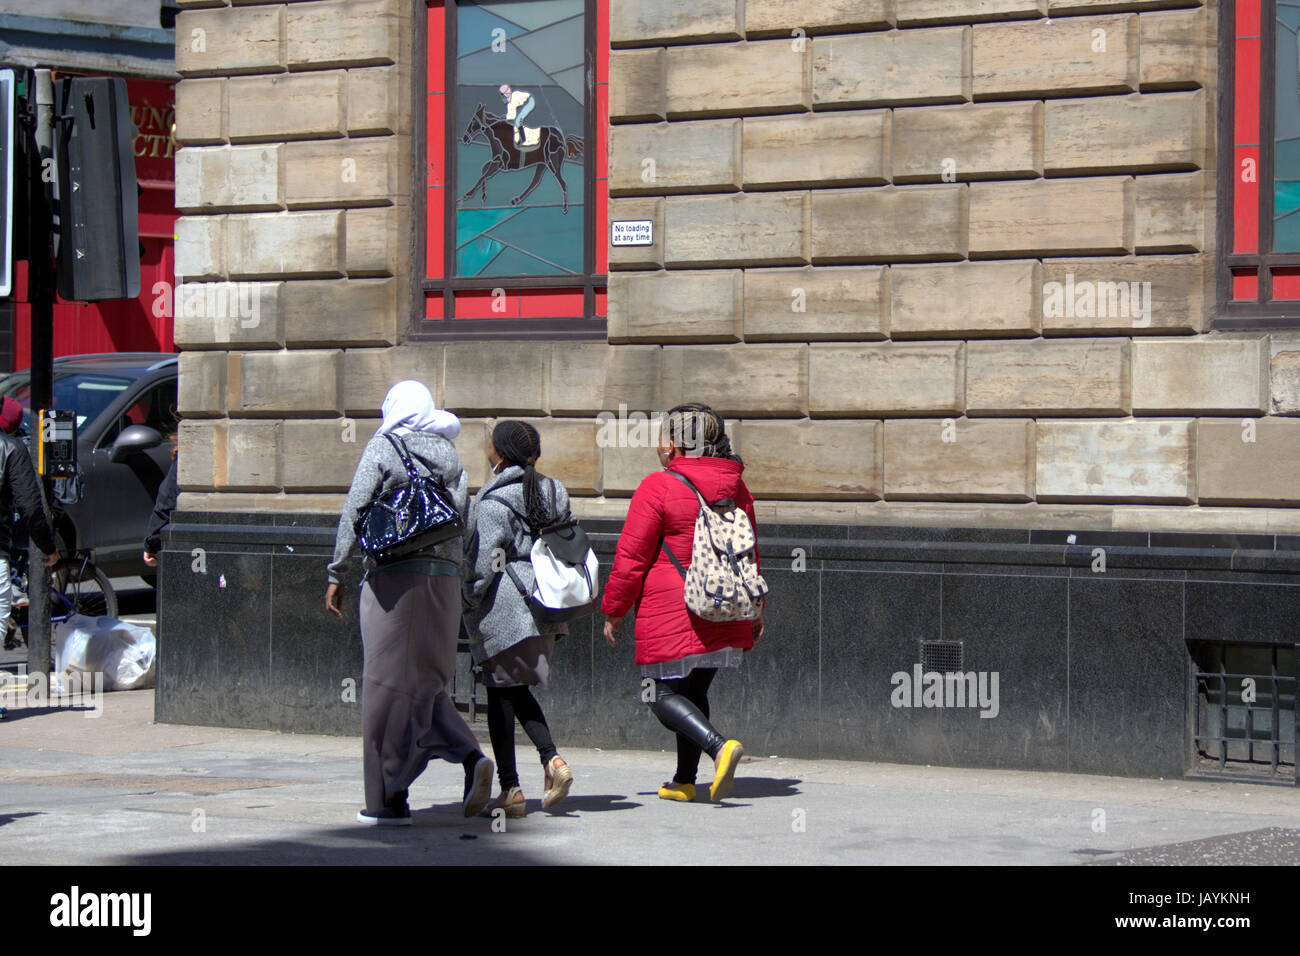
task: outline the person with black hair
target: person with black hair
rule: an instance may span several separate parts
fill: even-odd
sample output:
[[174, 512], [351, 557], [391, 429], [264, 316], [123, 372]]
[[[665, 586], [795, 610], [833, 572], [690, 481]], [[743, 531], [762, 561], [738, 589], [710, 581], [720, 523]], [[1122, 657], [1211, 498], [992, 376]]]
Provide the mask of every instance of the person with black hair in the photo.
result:
[[658, 454], [665, 471], [651, 473], [640, 483], [631, 500], [602, 603], [605, 639], [613, 647], [624, 616], [636, 606], [635, 659], [643, 677], [656, 682], [650, 712], [677, 737], [677, 768], [674, 777], [658, 789], [660, 799], [693, 803], [700, 754], [708, 753], [716, 765], [709, 799], [719, 802], [729, 793], [744, 747], [718, 732], [710, 721], [708, 690], [719, 668], [736, 668], [763, 632], [763, 620], [711, 622], [693, 615], [686, 606], [683, 577], [669, 555], [682, 567], [691, 564], [696, 522], [701, 506], [694, 489], [710, 504], [730, 498], [756, 529], [753, 498], [742, 478], [744, 462], [732, 452], [722, 417], [705, 404], [689, 403], [672, 408], [661, 424]]
[[489, 733], [498, 770], [500, 794], [487, 811], [502, 809], [509, 818], [523, 817], [527, 809], [515, 762], [514, 728], [517, 719], [536, 748], [544, 768], [543, 808], [550, 808], [565, 798], [572, 784], [572, 770], [558, 754], [541, 707], [529, 688], [547, 686], [556, 637], [567, 633], [567, 624], [538, 625], [519, 588], [505, 570], [508, 563], [528, 589], [533, 586], [533, 570], [529, 558], [532, 542], [545, 527], [570, 518], [569, 497], [563, 484], [538, 472], [535, 466], [541, 454], [540, 437], [533, 426], [518, 420], [503, 420], [493, 429], [488, 455], [492, 473], [471, 503], [465, 536], [464, 619], [473, 647], [473, 657], [487, 688]]

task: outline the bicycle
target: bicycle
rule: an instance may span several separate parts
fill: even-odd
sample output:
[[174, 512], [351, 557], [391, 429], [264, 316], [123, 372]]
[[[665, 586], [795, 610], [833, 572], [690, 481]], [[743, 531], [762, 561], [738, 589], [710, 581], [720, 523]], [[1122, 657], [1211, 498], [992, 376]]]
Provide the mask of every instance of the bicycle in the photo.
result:
[[[93, 562], [91, 549], [80, 549], [63, 553], [50, 571], [51, 623], [58, 624], [75, 615], [117, 617], [118, 603], [111, 581]], [[11, 587], [22, 592], [23, 601], [14, 600], [5, 626], [4, 649], [11, 650], [27, 644], [29, 568], [28, 551], [19, 548], [10, 554]]]

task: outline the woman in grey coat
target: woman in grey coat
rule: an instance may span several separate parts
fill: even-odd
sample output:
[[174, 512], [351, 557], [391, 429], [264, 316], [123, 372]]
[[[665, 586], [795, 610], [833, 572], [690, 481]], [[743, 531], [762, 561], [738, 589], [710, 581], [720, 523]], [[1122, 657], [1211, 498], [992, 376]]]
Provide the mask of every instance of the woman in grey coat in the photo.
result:
[[[407, 789], [433, 756], [462, 765], [465, 773], [464, 816], [478, 814], [489, 800], [493, 767], [445, 690], [454, 674], [461, 611], [460, 578], [463, 541], [459, 535], [378, 567], [368, 560], [360, 598], [360, 626], [364, 655], [361, 705], [365, 807], [357, 816], [358, 823], [400, 827], [411, 823]], [[451, 440], [460, 432], [457, 417], [436, 407], [428, 389], [419, 382], [405, 381], [393, 386], [383, 404], [383, 424], [364, 450], [340, 518], [326, 596], [326, 608], [341, 619], [342, 577], [355, 541], [355, 526], [360, 510], [381, 494], [408, 482], [402, 458], [386, 435], [401, 441], [420, 473], [440, 475], [462, 516], [466, 506], [468, 481]]]
[[514, 726], [517, 718], [538, 751], [544, 770], [543, 808], [550, 808], [566, 796], [573, 780], [570, 768], [558, 755], [541, 707], [529, 688], [547, 686], [556, 636], [567, 633], [567, 624], [541, 626], [534, 620], [519, 586], [505, 570], [507, 563], [527, 590], [533, 587], [533, 569], [528, 557], [534, 538], [543, 527], [569, 518], [569, 499], [563, 483], [539, 474], [534, 467], [542, 451], [537, 430], [520, 420], [501, 421], [493, 431], [488, 454], [493, 473], [472, 502], [466, 536], [464, 595], [466, 624], [488, 693], [489, 732], [498, 769], [500, 794], [492, 809], [502, 808], [508, 817], [523, 817], [526, 808], [515, 763]]

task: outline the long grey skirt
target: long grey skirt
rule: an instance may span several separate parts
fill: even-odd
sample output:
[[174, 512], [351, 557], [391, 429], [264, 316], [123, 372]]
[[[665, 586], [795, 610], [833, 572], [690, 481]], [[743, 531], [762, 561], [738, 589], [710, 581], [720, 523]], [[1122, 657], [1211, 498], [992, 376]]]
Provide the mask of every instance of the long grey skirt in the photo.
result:
[[479, 749], [478, 742], [455, 707], [446, 689], [454, 674], [461, 608], [460, 577], [394, 570], [371, 574], [361, 589], [360, 623], [364, 652], [364, 663], [361, 708], [363, 740], [363, 773], [367, 811], [378, 812], [393, 795], [408, 788], [434, 756], [458, 764]]

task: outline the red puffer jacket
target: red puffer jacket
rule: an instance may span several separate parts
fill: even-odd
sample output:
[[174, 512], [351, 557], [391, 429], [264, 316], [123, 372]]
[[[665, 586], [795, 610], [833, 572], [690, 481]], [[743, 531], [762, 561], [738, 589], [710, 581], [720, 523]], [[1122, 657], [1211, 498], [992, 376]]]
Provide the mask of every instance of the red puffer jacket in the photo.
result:
[[[732, 646], [748, 650], [754, 645], [752, 621], [710, 623], [691, 614], [685, 606], [683, 578], [660, 548], [660, 537], [685, 568], [690, 565], [696, 518], [699, 512], [699, 501], [683, 482], [661, 471], [643, 478], [632, 498], [602, 602], [602, 612], [611, 618], [622, 618], [637, 603], [635, 625], [636, 665], [654, 664]], [[723, 458], [678, 456], [668, 467], [690, 479], [709, 503], [730, 497], [743, 509], [756, 530], [753, 498], [741, 477], [743, 466], [738, 462]]]

